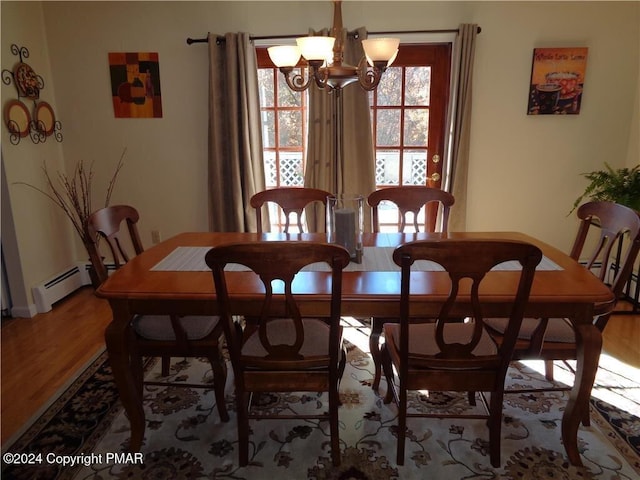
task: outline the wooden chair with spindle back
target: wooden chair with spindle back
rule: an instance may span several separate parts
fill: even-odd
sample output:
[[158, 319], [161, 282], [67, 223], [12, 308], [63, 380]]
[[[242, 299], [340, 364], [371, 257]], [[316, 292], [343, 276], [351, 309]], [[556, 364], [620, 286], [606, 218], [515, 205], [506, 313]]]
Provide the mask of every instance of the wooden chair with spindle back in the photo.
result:
[[[225, 362], [221, 354], [220, 339], [224, 331], [218, 316], [136, 315], [132, 321], [132, 327], [135, 333], [136, 348], [132, 350], [138, 353], [133, 359], [134, 376], [141, 392], [143, 384], [168, 385], [165, 381], [143, 381], [143, 357], [162, 357], [162, 376], [167, 377], [170, 372], [170, 357], [203, 357], [208, 359], [211, 365], [213, 374], [213, 387], [220, 417], [224, 422], [229, 419], [225, 403], [224, 391], [227, 371]], [[88, 229], [90, 234], [96, 241], [92, 247], [98, 252], [98, 238], [105, 240], [109, 248], [116, 269], [144, 251], [137, 227], [139, 213], [134, 207], [126, 205], [115, 205], [103, 208], [91, 214], [88, 220]], [[106, 265], [102, 262], [93, 266], [101, 283], [107, 280], [108, 275]], [[195, 384], [173, 383], [171, 385], [210, 388], [210, 384]], [[98, 253], [91, 258], [102, 258]], [[125, 232], [123, 224], [128, 227]]]
[[250, 205], [255, 209], [258, 233], [262, 233], [263, 225], [262, 209], [265, 204], [272, 203], [277, 204], [284, 214], [285, 218], [284, 232], [288, 234], [290, 225], [290, 215], [293, 213], [296, 217], [296, 223], [299, 232], [303, 232], [303, 211], [311, 204], [315, 202], [320, 203], [326, 208], [327, 197], [332, 193], [322, 190], [313, 188], [301, 187], [280, 187], [262, 191], [254, 194], [250, 200]]
[[[278, 414], [253, 413], [250, 407], [252, 395], [267, 392], [328, 392], [328, 409], [324, 408], [322, 412], [293, 412], [285, 417], [311, 418], [328, 420], [330, 428], [331, 454], [334, 466], [340, 464], [338, 408], [340, 404], [338, 386], [347, 359], [343, 345], [340, 318], [342, 270], [350, 261], [349, 253], [341, 246], [302, 241], [266, 241], [214, 246], [205, 257], [212, 272], [234, 373], [239, 446], [239, 466], [248, 465], [249, 433], [249, 418], [278, 418]], [[257, 315], [257, 328], [239, 330], [233, 318], [234, 290], [238, 288], [233, 272], [224, 271], [227, 264], [240, 264], [255, 272], [264, 286], [264, 301]], [[321, 285], [327, 285], [328, 296], [313, 307], [313, 312], [305, 314], [294, 292], [294, 279], [304, 266], [318, 262], [329, 264], [330, 272], [313, 272], [322, 276]]]
[[[426, 186], [411, 185], [382, 188], [371, 193], [366, 200], [372, 209], [373, 232], [380, 232], [380, 214], [379, 210], [385, 202], [392, 202], [397, 206], [399, 215], [398, 232], [404, 232], [409, 225], [413, 226], [415, 232], [424, 231], [431, 232], [438, 231], [447, 232], [450, 210], [455, 201], [453, 195], [443, 190]], [[372, 388], [377, 391], [381, 376], [380, 349], [380, 339], [383, 329], [383, 325], [388, 319], [373, 316], [369, 342], [370, 350], [374, 364], [374, 378], [372, 384]], [[425, 221], [421, 226], [418, 222], [418, 214], [422, 208], [425, 208]], [[438, 226], [436, 217], [440, 207], [441, 211], [440, 228]], [[411, 224], [407, 221], [409, 213], [413, 214], [413, 220]]]
[[[384, 323], [385, 342], [382, 348], [382, 362], [388, 386], [385, 404], [394, 399], [398, 406], [397, 464], [404, 464], [407, 417], [439, 417], [486, 418], [490, 434], [490, 461], [494, 467], [500, 467], [500, 445], [504, 381], [529, 295], [536, 268], [542, 257], [540, 249], [528, 243], [512, 241], [472, 240], [445, 240], [435, 241], [414, 241], [398, 247], [393, 254], [394, 262], [401, 267], [401, 296], [399, 304], [399, 323]], [[432, 261], [442, 266], [450, 279], [449, 292], [437, 296], [442, 299], [435, 307], [436, 315], [435, 322], [425, 323], [416, 301], [411, 293], [412, 274], [412, 265], [418, 260]], [[488, 415], [426, 411], [408, 412], [408, 392], [416, 390], [469, 392], [480, 392]], [[522, 267], [510, 293], [506, 291], [502, 302], [493, 298], [485, 300], [480, 294], [482, 282], [493, 267], [506, 261], [518, 261]], [[498, 346], [486, 331], [484, 319], [488, 312], [506, 319], [508, 327], [503, 343]], [[490, 404], [485, 400], [483, 392], [490, 392]], [[465, 322], [460, 322], [460, 317], [466, 317]], [[396, 384], [394, 368], [398, 379]]]
[[[584, 265], [609, 286], [617, 299], [621, 298], [626, 284], [630, 276], [640, 250], [640, 214], [631, 208], [611, 202], [594, 201], [583, 204], [578, 208], [577, 213], [580, 223], [570, 256], [577, 261], [582, 261]], [[576, 333], [570, 319], [560, 318], [524, 318], [514, 350], [514, 360], [545, 360], [545, 376], [550, 381], [554, 380], [553, 368], [554, 361], [563, 361], [571, 368], [565, 361], [577, 359]], [[596, 307], [594, 323], [602, 333], [615, 305], [607, 304]], [[501, 342], [505, 332], [505, 324], [503, 319], [487, 319], [487, 324], [490, 333], [497, 342]], [[543, 388], [520, 388], [506, 391], [520, 394], [530, 392], [571, 390], [569, 386], [553, 386]], [[583, 425], [589, 425], [588, 413], [583, 420]]]

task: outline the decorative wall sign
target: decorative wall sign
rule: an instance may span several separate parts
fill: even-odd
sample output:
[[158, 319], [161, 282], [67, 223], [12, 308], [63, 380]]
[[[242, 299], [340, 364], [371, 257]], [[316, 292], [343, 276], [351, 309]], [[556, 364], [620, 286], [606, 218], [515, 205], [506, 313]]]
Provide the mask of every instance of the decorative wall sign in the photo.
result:
[[114, 111], [115, 118], [162, 118], [162, 110], [158, 53], [108, 53]]
[[579, 114], [581, 105], [585, 77], [588, 48], [583, 47], [575, 48], [535, 48], [533, 52], [532, 70], [529, 94], [528, 115], [551, 114]]

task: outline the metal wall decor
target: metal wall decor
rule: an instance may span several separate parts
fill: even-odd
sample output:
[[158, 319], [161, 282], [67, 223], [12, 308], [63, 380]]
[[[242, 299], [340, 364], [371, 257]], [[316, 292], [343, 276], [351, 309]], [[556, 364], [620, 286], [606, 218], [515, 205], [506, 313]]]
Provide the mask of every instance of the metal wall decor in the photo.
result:
[[[2, 69], [2, 80], [5, 85], [14, 84], [19, 98], [8, 101], [4, 107], [4, 121], [9, 131], [11, 144], [15, 145], [19, 144], [22, 138], [29, 136], [34, 144], [44, 143], [49, 136], [53, 136], [57, 142], [61, 142], [63, 138], [61, 131], [63, 126], [55, 117], [52, 107], [46, 102], [40, 100], [40, 92], [44, 87], [44, 80], [23, 60], [29, 57], [29, 52], [27, 48], [11, 44], [11, 54], [19, 57], [19, 62], [14, 66], [13, 71]], [[33, 102], [33, 110], [29, 109], [22, 99]]]

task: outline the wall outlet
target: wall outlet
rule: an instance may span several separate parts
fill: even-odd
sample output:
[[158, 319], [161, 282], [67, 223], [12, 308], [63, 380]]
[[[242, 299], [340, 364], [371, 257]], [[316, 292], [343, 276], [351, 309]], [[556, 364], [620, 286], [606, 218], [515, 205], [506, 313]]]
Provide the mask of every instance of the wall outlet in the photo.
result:
[[152, 230], [151, 233], [151, 239], [153, 244], [155, 244], [160, 243], [161, 239], [160, 232], [157, 230]]

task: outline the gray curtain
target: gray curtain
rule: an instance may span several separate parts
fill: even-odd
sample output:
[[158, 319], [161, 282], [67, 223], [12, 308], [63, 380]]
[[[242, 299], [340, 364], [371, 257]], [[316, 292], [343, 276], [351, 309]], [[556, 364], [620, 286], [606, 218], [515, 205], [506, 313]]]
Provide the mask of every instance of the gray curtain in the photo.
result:
[[[375, 157], [372, 138], [368, 93], [355, 83], [344, 88], [340, 93], [342, 97], [342, 116], [336, 111], [335, 92], [331, 93], [311, 86], [309, 90], [309, 128], [305, 178], [304, 186], [323, 189], [333, 193], [360, 194], [366, 197], [375, 187]], [[357, 32], [357, 38], [349, 37], [343, 30], [343, 38], [345, 47], [344, 62], [356, 66], [364, 54], [360, 39], [366, 38], [366, 28], [359, 28]], [[342, 157], [336, 166], [334, 159], [337, 138], [334, 133], [334, 121], [338, 121], [343, 141], [342, 146]], [[307, 222], [310, 229], [322, 231], [324, 227], [324, 217], [307, 211]], [[370, 222], [367, 215], [364, 225], [369, 228]], [[336, 176], [338, 181], [337, 192], [334, 185]]]
[[478, 29], [476, 24], [462, 24], [459, 28], [459, 36], [455, 58], [458, 73], [454, 113], [450, 171], [452, 176], [449, 190], [455, 197], [455, 205], [451, 210], [449, 222], [449, 231], [466, 231], [467, 182], [468, 176], [471, 114], [472, 110], [472, 85], [476, 38]]
[[256, 231], [255, 213], [249, 203], [251, 196], [257, 192], [265, 189], [264, 172], [256, 55], [248, 33], [226, 33], [224, 41], [218, 41], [216, 35], [208, 34], [209, 56], [209, 164], [208, 174], [210, 231]]

